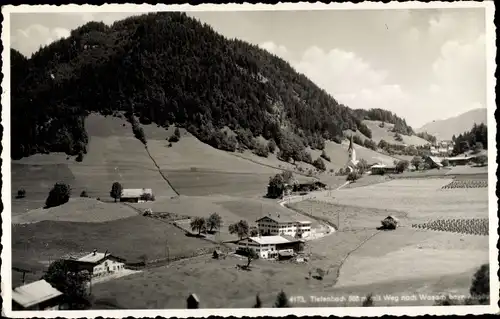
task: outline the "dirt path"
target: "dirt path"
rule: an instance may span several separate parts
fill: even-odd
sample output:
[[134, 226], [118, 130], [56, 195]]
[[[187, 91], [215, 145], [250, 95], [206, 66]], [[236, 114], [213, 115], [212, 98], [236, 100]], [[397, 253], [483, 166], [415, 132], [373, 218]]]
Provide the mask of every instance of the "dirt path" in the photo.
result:
[[175, 188], [169, 180], [161, 170], [159, 166], [153, 157], [150, 153], [148, 148], [145, 145], [145, 149], [148, 155], [157, 169], [159, 173], [166, 182], [167, 182], [171, 189], [175, 192], [178, 197], [180, 194]]

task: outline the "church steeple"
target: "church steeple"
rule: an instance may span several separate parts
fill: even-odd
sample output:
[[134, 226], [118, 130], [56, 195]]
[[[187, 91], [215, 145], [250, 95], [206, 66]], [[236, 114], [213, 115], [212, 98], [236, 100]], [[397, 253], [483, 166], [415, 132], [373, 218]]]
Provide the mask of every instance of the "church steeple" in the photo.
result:
[[353, 135], [351, 134], [350, 138], [350, 142], [348, 150], [350, 152], [354, 149], [353, 144]]

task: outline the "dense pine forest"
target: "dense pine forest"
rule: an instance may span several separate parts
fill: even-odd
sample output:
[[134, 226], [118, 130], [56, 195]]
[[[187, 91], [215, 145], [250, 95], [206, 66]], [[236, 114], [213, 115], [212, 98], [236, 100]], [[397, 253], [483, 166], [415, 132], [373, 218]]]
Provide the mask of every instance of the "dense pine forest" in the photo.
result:
[[488, 137], [487, 126], [483, 123], [479, 124], [474, 124], [471, 130], [457, 136], [453, 136], [452, 139], [455, 143], [453, 153], [456, 155], [461, 154], [468, 151], [472, 151], [475, 153], [479, 153], [482, 149], [488, 150]]
[[[165, 12], [144, 15], [125, 19], [108, 26], [102, 23], [91, 22], [72, 31], [70, 37], [62, 39], [40, 49], [28, 58], [11, 49], [12, 91], [12, 157], [16, 159], [38, 153], [61, 152], [82, 157], [86, 152], [88, 140], [83, 121], [91, 111], [110, 116], [122, 111], [132, 123], [137, 137], [146, 143], [146, 139], [141, 135], [140, 124], [155, 123], [162, 126], [173, 124], [184, 127], [201, 140], [218, 148], [233, 151], [237, 148], [255, 148], [252, 137], [261, 136], [276, 143], [284, 159], [309, 160], [303, 150], [306, 145], [318, 149], [324, 148], [324, 139], [340, 141], [346, 129], [358, 130], [370, 138], [372, 132], [361, 122], [365, 118], [379, 118], [397, 125], [402, 134], [413, 133], [403, 120], [385, 111], [354, 111], [341, 104], [303, 75], [298, 73], [285, 61], [254, 45], [235, 39], [228, 39], [217, 33], [209, 26], [189, 17], [185, 13]], [[226, 126], [236, 133], [235, 137], [220, 130]]]

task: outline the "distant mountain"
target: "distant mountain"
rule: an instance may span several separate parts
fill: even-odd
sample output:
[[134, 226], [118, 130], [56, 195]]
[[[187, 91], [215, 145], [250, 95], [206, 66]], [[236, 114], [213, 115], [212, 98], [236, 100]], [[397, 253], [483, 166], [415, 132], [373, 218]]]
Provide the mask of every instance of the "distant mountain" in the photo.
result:
[[453, 135], [458, 135], [470, 130], [473, 125], [482, 123], [486, 124], [487, 120], [487, 108], [478, 108], [454, 117], [442, 120], [437, 120], [426, 124], [420, 128], [415, 131], [420, 132], [426, 132], [435, 136], [441, 140], [450, 140]]

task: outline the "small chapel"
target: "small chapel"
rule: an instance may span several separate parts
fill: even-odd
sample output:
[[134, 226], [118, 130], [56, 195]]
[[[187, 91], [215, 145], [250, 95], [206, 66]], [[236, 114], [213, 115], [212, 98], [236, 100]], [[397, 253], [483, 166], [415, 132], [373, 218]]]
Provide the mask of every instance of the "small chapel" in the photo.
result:
[[353, 136], [351, 133], [349, 146], [348, 151], [348, 153], [349, 157], [346, 166], [346, 167], [350, 173], [356, 170], [359, 162], [356, 158], [356, 152], [354, 148]]

